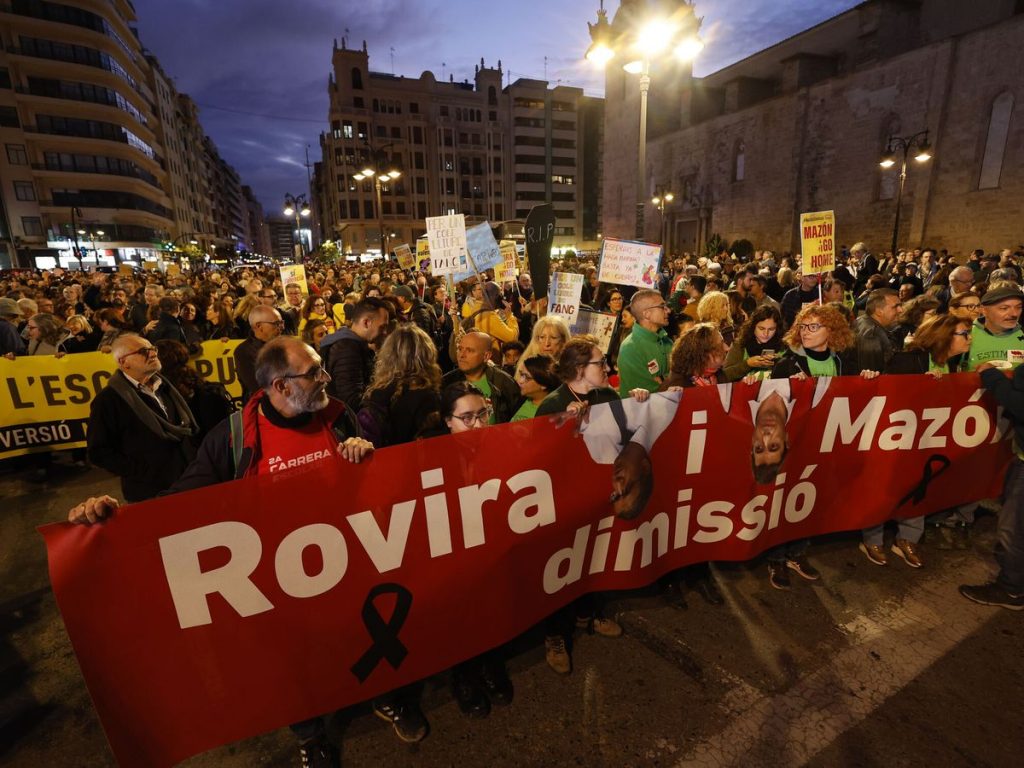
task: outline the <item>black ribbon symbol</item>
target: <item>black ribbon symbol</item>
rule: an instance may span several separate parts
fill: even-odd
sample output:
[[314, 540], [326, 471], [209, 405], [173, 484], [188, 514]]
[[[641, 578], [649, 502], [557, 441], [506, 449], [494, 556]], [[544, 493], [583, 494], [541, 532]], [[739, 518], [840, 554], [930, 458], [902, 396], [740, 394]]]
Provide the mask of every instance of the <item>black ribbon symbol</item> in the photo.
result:
[[[911, 500], [914, 507], [924, 500], [927, 494], [927, 490], [930, 483], [952, 466], [949, 458], [940, 454], [933, 454], [925, 462], [921, 479], [915, 487], [903, 497], [897, 505], [897, 509]], [[938, 465], [937, 471], [933, 471], [933, 463]]]
[[[382, 660], [386, 660], [388, 664], [397, 670], [408, 654], [408, 650], [399, 639], [398, 635], [409, 614], [412, 602], [412, 593], [400, 584], [386, 583], [377, 585], [370, 590], [362, 608], [362, 619], [372, 642], [369, 648], [351, 668], [352, 672], [362, 684]], [[386, 622], [375, 606], [375, 598], [387, 594], [395, 594], [395, 606], [390, 618]]]

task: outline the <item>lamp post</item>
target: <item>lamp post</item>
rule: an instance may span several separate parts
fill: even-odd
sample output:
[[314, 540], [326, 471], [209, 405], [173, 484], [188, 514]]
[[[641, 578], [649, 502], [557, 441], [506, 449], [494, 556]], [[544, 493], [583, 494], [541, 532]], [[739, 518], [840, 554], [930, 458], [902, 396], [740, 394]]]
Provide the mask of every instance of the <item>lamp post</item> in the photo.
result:
[[661, 0], [655, 4], [655, 10], [641, 15], [632, 5], [619, 10], [623, 17], [620, 25], [618, 16], [614, 27], [609, 21], [601, 0], [597, 23], [588, 25], [592, 41], [585, 58], [602, 68], [617, 55], [623, 59], [623, 68], [627, 73], [639, 75], [640, 103], [635, 237], [643, 239], [644, 225], [646, 157], [647, 102], [651, 79], [651, 63], [665, 59], [668, 50], [677, 61], [690, 62], [705, 46], [698, 35], [702, 19], [696, 17], [692, 4], [686, 0]]
[[664, 256], [667, 258], [665, 207], [675, 199], [674, 193], [665, 189], [661, 185], [657, 185], [655, 191], [655, 195], [651, 198], [651, 202], [658, 210], [660, 214], [660, 244], [662, 245]]
[[902, 151], [902, 157], [896, 205], [896, 211], [893, 231], [891, 253], [896, 257], [901, 208], [901, 204], [907, 172], [908, 158], [911, 152], [916, 148], [917, 153], [914, 157], [915, 161], [920, 163], [927, 162], [932, 156], [930, 143], [928, 139], [929, 131], [925, 130], [909, 136], [898, 136], [892, 135], [888, 138], [886, 152], [879, 164], [883, 169], [888, 169], [895, 165], [898, 151]]
[[82, 257], [78, 237], [79, 232], [76, 222], [76, 216], [81, 217], [81, 210], [76, 207], [71, 207], [71, 231], [74, 244], [74, 256], [79, 262], [80, 271], [83, 269]]
[[389, 251], [388, 244], [389, 239], [384, 224], [382, 202], [382, 185], [401, 177], [401, 172], [393, 162], [381, 162], [382, 151], [394, 143], [389, 143], [375, 149], [367, 143], [373, 161], [364, 165], [352, 178], [357, 181], [372, 179], [374, 189], [381, 248], [381, 257], [386, 258]]
[[296, 197], [286, 192], [283, 211], [284, 215], [289, 217], [294, 216], [296, 229], [296, 235], [298, 242], [296, 248], [296, 264], [305, 256], [305, 245], [302, 238], [301, 218], [304, 217], [308, 218], [311, 213], [310, 207], [306, 201], [306, 194], [301, 194]]
[[[105, 234], [104, 230], [89, 230], [88, 232], [84, 229], [78, 229], [76, 231], [78, 235], [85, 236], [89, 239], [94, 260], [98, 267], [98, 255], [95, 246], [96, 236], [103, 237]], [[79, 251], [79, 257], [80, 267], [82, 266], [82, 258]]]

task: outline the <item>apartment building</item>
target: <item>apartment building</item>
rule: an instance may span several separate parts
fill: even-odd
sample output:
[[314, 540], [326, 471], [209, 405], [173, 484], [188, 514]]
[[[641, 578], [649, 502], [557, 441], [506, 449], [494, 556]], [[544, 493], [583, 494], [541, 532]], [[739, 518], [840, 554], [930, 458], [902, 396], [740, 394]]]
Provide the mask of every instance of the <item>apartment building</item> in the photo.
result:
[[[601, 100], [585, 98], [581, 89], [523, 78], [503, 86], [503, 67], [475, 66], [474, 82], [438, 81], [429, 70], [416, 79], [370, 71], [367, 48], [349, 49], [345, 40], [335, 45], [328, 88], [330, 97], [329, 130], [321, 135], [321, 161], [315, 165], [314, 194], [322, 238], [336, 240], [345, 253], [381, 252], [402, 242], [411, 243], [425, 232], [426, 217], [463, 212], [470, 224], [487, 220], [507, 236], [521, 237], [524, 219], [535, 204], [553, 203], [557, 219], [555, 248], [596, 248], [600, 205], [599, 167], [601, 132]], [[586, 211], [584, 185], [594, 185], [589, 198], [594, 209]], [[587, 153], [595, 159], [589, 166], [582, 161]], [[582, 118], [580, 108], [584, 103], [589, 111]]]

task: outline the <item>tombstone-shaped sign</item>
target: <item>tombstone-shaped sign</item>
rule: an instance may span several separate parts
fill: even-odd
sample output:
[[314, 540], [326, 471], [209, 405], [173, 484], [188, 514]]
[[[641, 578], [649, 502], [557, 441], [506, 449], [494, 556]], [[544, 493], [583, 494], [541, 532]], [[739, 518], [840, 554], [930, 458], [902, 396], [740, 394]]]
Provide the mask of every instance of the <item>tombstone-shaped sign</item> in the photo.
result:
[[526, 250], [535, 296], [546, 296], [548, 291], [550, 268], [550, 256], [555, 230], [555, 216], [552, 204], [542, 204], [532, 208], [526, 220], [525, 231]]

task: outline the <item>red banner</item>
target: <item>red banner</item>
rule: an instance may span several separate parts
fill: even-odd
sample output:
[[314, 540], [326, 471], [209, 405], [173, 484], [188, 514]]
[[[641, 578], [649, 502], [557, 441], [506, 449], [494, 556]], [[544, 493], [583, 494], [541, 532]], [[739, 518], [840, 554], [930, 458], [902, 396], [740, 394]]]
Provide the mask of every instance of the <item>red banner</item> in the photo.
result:
[[[360, 466], [333, 459], [326, 465], [212, 487], [121, 509], [109, 522], [89, 528], [60, 524], [44, 527], [54, 592], [113, 752], [123, 766], [165, 766], [214, 747], [346, 706], [442, 670], [505, 642], [585, 592], [639, 587], [680, 566], [701, 561], [745, 560], [787, 540], [870, 526], [894, 516], [916, 516], [998, 493], [1009, 460], [1008, 427], [971, 373], [941, 379], [910, 376], [729, 385], [595, 407], [581, 433], [542, 418], [383, 450]], [[613, 517], [610, 500], [612, 463], [628, 439], [633, 451], [649, 449], [655, 484], [645, 511], [633, 521]], [[778, 471], [761, 467], [775, 448], [787, 450]], [[763, 440], [752, 454], [755, 420]]]

